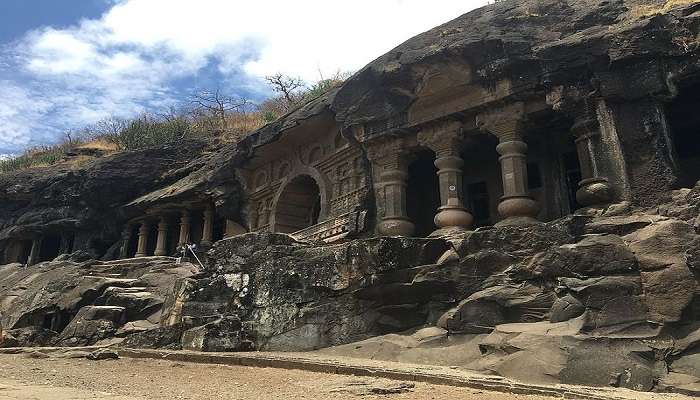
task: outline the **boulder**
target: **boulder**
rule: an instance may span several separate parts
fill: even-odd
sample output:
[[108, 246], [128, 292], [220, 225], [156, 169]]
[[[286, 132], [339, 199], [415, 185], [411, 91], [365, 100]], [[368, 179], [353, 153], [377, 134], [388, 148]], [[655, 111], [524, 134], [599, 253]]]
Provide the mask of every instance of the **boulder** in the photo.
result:
[[57, 340], [58, 345], [71, 347], [80, 346], [92, 345], [101, 340], [113, 337], [123, 322], [125, 310], [124, 307], [112, 306], [86, 306], [81, 308], [73, 319], [61, 333]]
[[219, 352], [230, 351], [251, 350], [251, 342], [247, 341], [243, 332], [240, 318], [233, 316], [227, 316], [199, 327], [186, 330], [182, 336], [182, 348], [186, 350]]
[[182, 324], [174, 324], [176, 325], [165, 326], [131, 334], [124, 339], [119, 345], [120, 347], [127, 348], [160, 349], [167, 349], [178, 350], [182, 348], [181, 343], [181, 339], [183, 332], [188, 328]]
[[685, 254], [690, 249], [693, 242], [698, 237], [694, 230], [691, 226], [684, 222], [676, 220], [665, 220], [648, 226], [623, 237], [624, 240], [629, 243], [629, 247], [636, 256], [640, 263], [640, 268], [644, 271], [652, 271], [662, 269], [673, 264], [685, 264]]
[[617, 235], [607, 234], [603, 235], [586, 235], [577, 243], [563, 245], [536, 255], [530, 262], [526, 269], [536, 278], [553, 279], [557, 277], [589, 277], [630, 273], [638, 270], [638, 264], [634, 254], [628, 248], [623, 240]]
[[525, 321], [538, 321], [545, 318], [554, 301], [555, 297], [553, 293], [528, 282], [505, 282], [484, 289], [471, 295], [441, 317], [438, 322], [438, 326], [449, 331], [472, 333], [481, 333], [490, 332], [496, 325], [508, 322]]
[[642, 291], [641, 277], [632, 275], [624, 275], [622, 276], [607, 276], [583, 279], [573, 278], [559, 278], [560, 291], [572, 297], [579, 303], [585, 305], [583, 329], [591, 331], [615, 326], [626, 327], [630, 324], [646, 323], [648, 316], [647, 309]]
[[566, 321], [581, 316], [586, 310], [586, 308], [581, 301], [570, 294], [564, 296], [555, 300], [550, 311], [550, 322], [554, 323]]
[[119, 359], [119, 355], [117, 351], [111, 349], [103, 348], [105, 349], [100, 349], [87, 354], [86, 358], [93, 361], [104, 360]]
[[596, 218], [592, 221], [586, 224], [583, 231], [588, 234], [611, 234], [623, 236], [643, 228], [649, 225], [662, 221], [667, 220], [668, 218], [653, 214], [636, 214], [632, 215], [627, 215], [607, 216]]
[[119, 306], [125, 308], [125, 321], [133, 321], [146, 319], [151, 315], [160, 310], [163, 304], [163, 299], [147, 290], [147, 288], [139, 287], [131, 287], [127, 288], [119, 287], [108, 287], [99, 298], [95, 300], [95, 305]]
[[20, 328], [9, 330], [3, 332], [4, 337], [2, 341], [0, 341], [0, 347], [41, 347], [50, 345], [57, 335], [57, 332], [36, 326], [29, 326], [31, 327]]
[[645, 302], [649, 310], [650, 319], [659, 323], [674, 322], [680, 320], [683, 311], [691, 302], [697, 290], [697, 283], [686, 262], [687, 255], [698, 237], [692, 227], [683, 221], [669, 220], [653, 224], [624, 237], [625, 241], [629, 242], [629, 246], [639, 261]]

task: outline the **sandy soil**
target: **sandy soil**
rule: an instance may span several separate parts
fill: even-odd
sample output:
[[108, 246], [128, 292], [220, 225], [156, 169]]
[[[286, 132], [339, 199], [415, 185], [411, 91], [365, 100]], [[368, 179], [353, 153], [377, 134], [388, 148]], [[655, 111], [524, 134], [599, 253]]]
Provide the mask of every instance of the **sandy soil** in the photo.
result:
[[[292, 370], [195, 364], [165, 361], [126, 359], [99, 361], [91, 361], [84, 359], [48, 358], [33, 358], [27, 355], [0, 355], [0, 400], [72, 400], [95, 399], [101, 400], [220, 399], [369, 399], [512, 400], [546, 400], [554, 398], [496, 393], [470, 389], [360, 377], [334, 375]], [[403, 393], [379, 394], [398, 390]]]

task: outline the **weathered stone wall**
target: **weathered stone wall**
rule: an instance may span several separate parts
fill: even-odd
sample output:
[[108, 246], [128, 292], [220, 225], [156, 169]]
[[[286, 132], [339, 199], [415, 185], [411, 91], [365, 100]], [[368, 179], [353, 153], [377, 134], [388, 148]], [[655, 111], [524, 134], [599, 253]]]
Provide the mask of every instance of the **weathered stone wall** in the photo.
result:
[[188, 279], [168, 300], [163, 320], [166, 324], [191, 323], [204, 323], [221, 316], [235, 315], [242, 320], [246, 336], [254, 342], [255, 348], [262, 350], [308, 350], [362, 339], [379, 334], [407, 329], [424, 323], [445, 307], [437, 300], [444, 295], [428, 283], [412, 283], [418, 266], [433, 263], [448, 248], [444, 240], [430, 239], [386, 238], [358, 240], [336, 245], [315, 246], [297, 242], [286, 235], [252, 233], [218, 242], [209, 254], [210, 262], [206, 271], [193, 279]]

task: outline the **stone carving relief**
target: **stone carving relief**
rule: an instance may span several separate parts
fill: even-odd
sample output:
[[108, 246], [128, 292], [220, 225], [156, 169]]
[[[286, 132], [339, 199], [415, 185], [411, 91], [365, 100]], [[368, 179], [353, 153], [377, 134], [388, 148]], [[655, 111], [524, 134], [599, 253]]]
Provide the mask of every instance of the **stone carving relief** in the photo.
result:
[[275, 229], [272, 225], [275, 205], [275, 199], [279, 197], [287, 182], [300, 174], [307, 174], [310, 168], [317, 172], [316, 180], [320, 179], [329, 189], [323, 197], [326, 202], [321, 217], [326, 218], [312, 227], [304, 229], [300, 235], [308, 234], [310, 239], [319, 240], [340, 237], [354, 230], [347, 226], [359, 226], [355, 223], [349, 224], [350, 220], [355, 221], [357, 212], [369, 190], [367, 172], [364, 165], [361, 150], [352, 146], [337, 131], [320, 142], [303, 143], [286, 151], [281, 157], [258, 166], [249, 174], [253, 175], [249, 204], [249, 228], [254, 231], [269, 231]]

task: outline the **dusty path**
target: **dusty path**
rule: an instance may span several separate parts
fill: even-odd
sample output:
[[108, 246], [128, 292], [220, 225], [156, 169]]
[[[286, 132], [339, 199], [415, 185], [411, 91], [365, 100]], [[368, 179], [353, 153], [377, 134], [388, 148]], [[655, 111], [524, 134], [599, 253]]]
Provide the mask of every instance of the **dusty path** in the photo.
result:
[[[212, 365], [153, 360], [124, 359], [104, 361], [91, 361], [84, 359], [46, 358], [31, 358], [26, 355], [4, 355], [0, 356], [0, 400], [80, 400], [87, 399], [110, 400], [169, 400], [252, 399], [257, 400], [280, 399], [377, 399], [504, 400], [546, 400], [555, 398], [547, 397], [505, 394], [471, 389], [361, 377], [344, 376], [292, 370]], [[382, 394], [378, 393], [404, 390], [404, 393]]]

